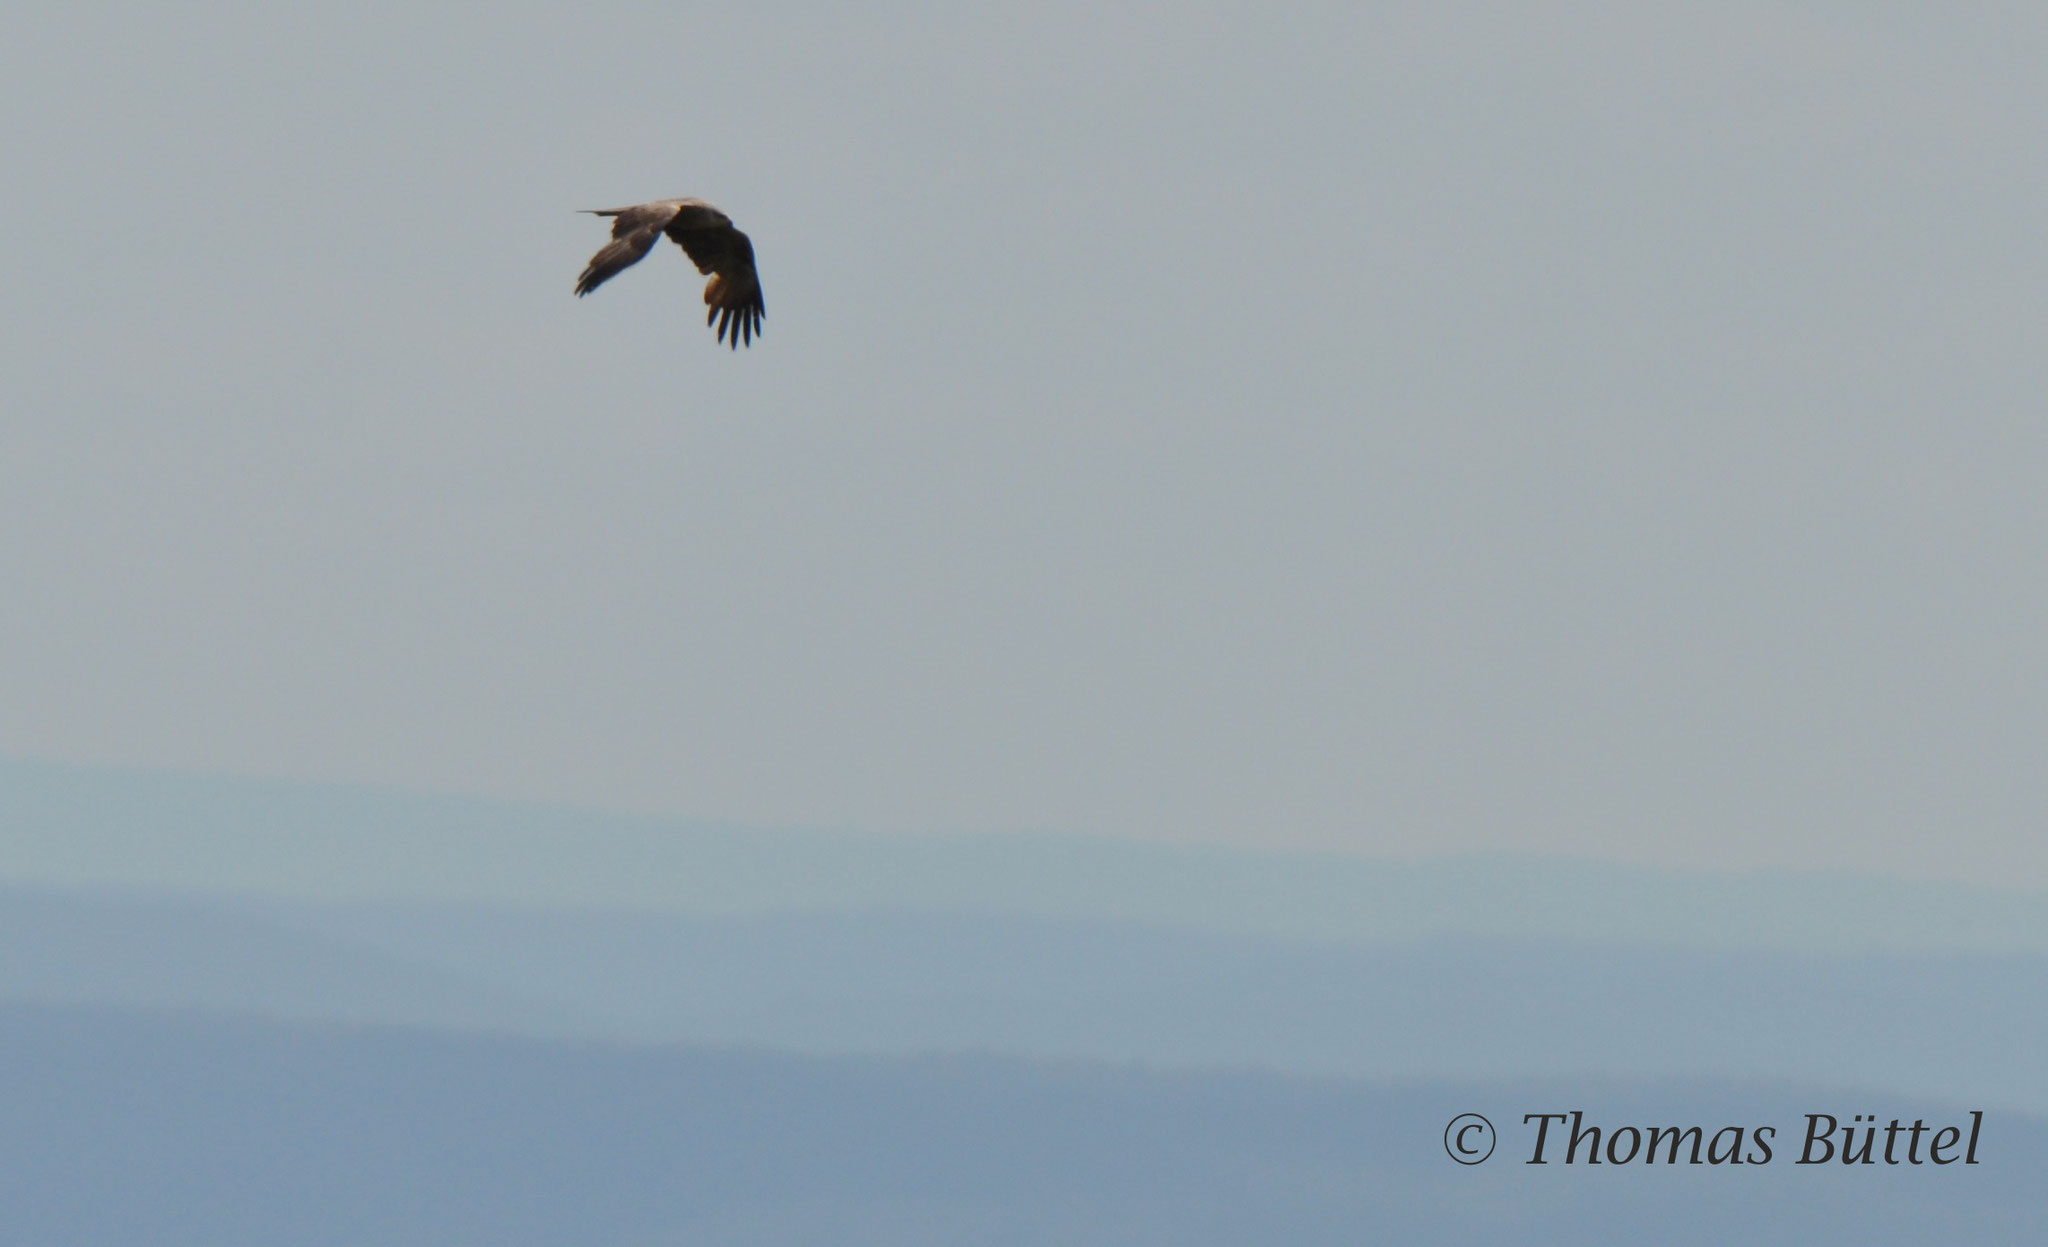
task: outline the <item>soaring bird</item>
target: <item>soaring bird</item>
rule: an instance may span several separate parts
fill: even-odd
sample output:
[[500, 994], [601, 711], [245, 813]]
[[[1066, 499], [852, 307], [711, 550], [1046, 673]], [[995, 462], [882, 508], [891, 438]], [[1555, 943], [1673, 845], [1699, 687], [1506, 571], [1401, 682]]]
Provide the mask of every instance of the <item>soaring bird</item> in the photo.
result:
[[683, 249], [702, 273], [712, 275], [704, 290], [708, 325], [716, 324], [717, 339], [735, 348], [759, 334], [766, 311], [750, 241], [720, 209], [694, 197], [658, 201], [617, 209], [584, 211], [613, 219], [612, 240], [593, 256], [578, 280], [575, 293], [581, 298], [619, 272], [645, 257], [663, 232]]

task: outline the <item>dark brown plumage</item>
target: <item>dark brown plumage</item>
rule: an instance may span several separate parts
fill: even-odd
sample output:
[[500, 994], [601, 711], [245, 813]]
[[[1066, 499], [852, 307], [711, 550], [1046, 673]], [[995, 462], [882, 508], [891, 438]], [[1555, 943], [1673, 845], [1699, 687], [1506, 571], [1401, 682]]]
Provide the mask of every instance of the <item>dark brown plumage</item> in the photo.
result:
[[612, 240], [592, 257], [575, 286], [578, 297], [588, 294], [611, 277], [645, 257], [662, 233], [682, 247], [701, 273], [711, 275], [704, 292], [708, 325], [715, 325], [718, 340], [736, 348], [760, 333], [765, 307], [750, 241], [721, 210], [699, 199], [685, 198], [658, 201], [613, 210], [587, 210], [593, 214], [613, 218]]

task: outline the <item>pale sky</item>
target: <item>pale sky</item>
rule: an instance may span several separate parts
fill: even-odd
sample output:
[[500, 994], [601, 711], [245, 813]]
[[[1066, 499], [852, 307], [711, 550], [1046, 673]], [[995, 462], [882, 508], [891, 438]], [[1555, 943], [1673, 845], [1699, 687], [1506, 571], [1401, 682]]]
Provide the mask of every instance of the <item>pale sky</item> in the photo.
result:
[[[2048, 281], [2048, 11], [2035, 4], [1606, 2], [1326, 5], [784, 5], [16, 4], [0, 20], [0, 690], [0, 754], [434, 790], [761, 823], [949, 833], [1028, 829], [1417, 857], [1502, 850], [1723, 869], [1821, 867], [2048, 887], [2048, 435], [2041, 418]], [[703, 328], [699, 277], [670, 245], [583, 302], [570, 289], [605, 227], [576, 211], [689, 193], [717, 202], [755, 239], [769, 310], [764, 340], [735, 357]]]

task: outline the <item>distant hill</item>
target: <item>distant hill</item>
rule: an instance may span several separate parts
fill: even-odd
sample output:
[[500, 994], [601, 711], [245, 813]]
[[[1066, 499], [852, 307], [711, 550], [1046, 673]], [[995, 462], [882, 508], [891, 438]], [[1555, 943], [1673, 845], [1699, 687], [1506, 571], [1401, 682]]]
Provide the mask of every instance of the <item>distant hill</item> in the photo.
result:
[[1149, 924], [1320, 941], [1382, 943], [1444, 936], [1659, 944], [1819, 953], [1938, 950], [2048, 955], [2048, 895], [1839, 875], [1686, 873], [1555, 859], [1479, 859], [1413, 863], [1160, 845], [1075, 836], [888, 837], [837, 831], [778, 830], [336, 787], [0, 760], [0, 881], [61, 886], [184, 889], [335, 901], [395, 900], [642, 909], [696, 915], [742, 915], [797, 911], [901, 910]]
[[[1242, 1074], [1158, 1074], [1127, 1067], [1028, 1064], [984, 1058], [868, 1060], [697, 1048], [638, 1050], [420, 1032], [293, 1026], [95, 1010], [0, 1007], [0, 1196], [6, 1241], [68, 1247], [418, 1244], [520, 1247], [567, 1244], [888, 1247], [923, 1244], [1093, 1245], [1322, 1244], [1792, 1244], [1855, 1247], [1881, 1242], [2034, 1243], [2048, 1216], [2048, 1122], [2007, 1114], [1987, 1117], [1977, 1167], [1796, 1167], [1791, 1139], [1809, 1111], [1965, 1120], [1956, 1107], [1856, 1098], [1816, 1088], [1577, 1082], [1369, 1085]], [[1522, 1113], [1577, 1110], [1610, 1126], [1776, 1124], [1780, 1155], [1765, 1167], [1528, 1166]], [[1443, 1153], [1443, 1129], [1454, 1114], [1477, 1111], [1496, 1121], [1501, 1146], [1485, 1166], [1459, 1167]]]
[[550, 997], [524, 998], [481, 975], [439, 966], [429, 959], [381, 949], [372, 941], [310, 929], [317, 924], [283, 921], [284, 913], [233, 898], [0, 887], [0, 1000], [77, 1003], [254, 1013], [263, 1016], [546, 1033], [561, 1020], [561, 1004]]
[[798, 914], [711, 918], [674, 914], [434, 905], [317, 904], [241, 898], [0, 888], [0, 1000], [217, 1010], [280, 1018], [392, 1023], [623, 1041], [755, 1042], [817, 1053], [994, 1052], [1192, 1067], [1257, 1066], [1306, 1074], [1445, 1079], [1587, 1076], [1739, 1078], [1816, 1082], [2048, 1112], [2048, 1075], [2038, 1058], [2038, 1036], [2048, 1032], [2048, 958], [1956, 954], [1815, 955], [1566, 941], [1446, 939], [1378, 945], [1322, 944], [1205, 931], [1073, 920], [916, 913]]

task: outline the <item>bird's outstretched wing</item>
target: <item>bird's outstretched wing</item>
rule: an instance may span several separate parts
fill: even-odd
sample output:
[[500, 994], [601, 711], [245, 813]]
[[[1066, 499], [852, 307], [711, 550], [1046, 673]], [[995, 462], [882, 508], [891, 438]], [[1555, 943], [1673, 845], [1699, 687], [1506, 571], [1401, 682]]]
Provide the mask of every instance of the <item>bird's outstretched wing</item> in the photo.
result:
[[759, 335], [766, 308], [749, 238], [713, 209], [717, 221], [707, 221], [692, 212], [681, 212], [665, 227], [669, 237], [684, 249], [701, 273], [712, 275], [703, 293], [707, 309], [707, 325], [715, 325], [719, 342], [728, 342], [733, 349]]
[[576, 294], [580, 297], [590, 293], [610, 278], [645, 257], [674, 213], [671, 204], [647, 204], [628, 208], [609, 210], [589, 210], [591, 214], [613, 217], [612, 240], [593, 256], [580, 276], [576, 286]]

